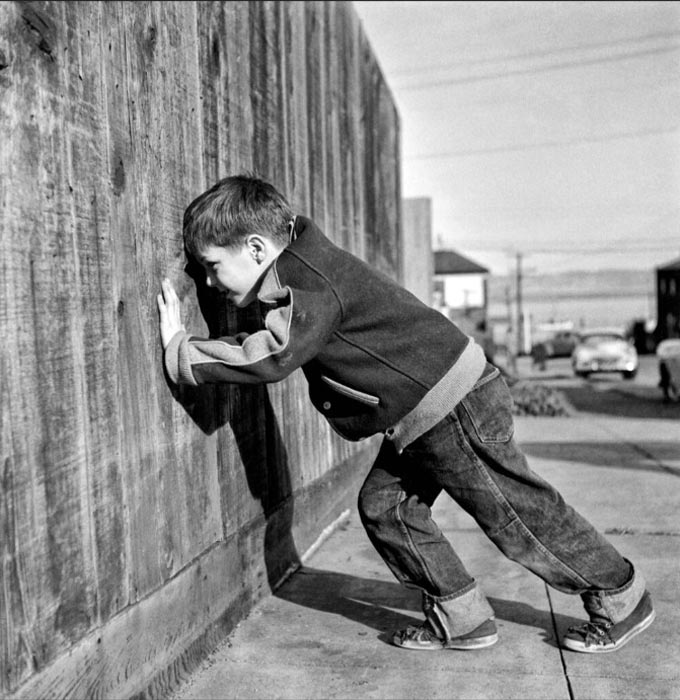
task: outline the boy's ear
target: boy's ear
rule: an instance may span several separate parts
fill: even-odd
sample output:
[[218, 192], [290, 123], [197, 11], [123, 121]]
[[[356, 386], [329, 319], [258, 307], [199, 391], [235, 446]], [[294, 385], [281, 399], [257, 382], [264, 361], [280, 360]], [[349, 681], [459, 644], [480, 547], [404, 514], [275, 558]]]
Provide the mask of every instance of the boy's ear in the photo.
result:
[[256, 262], [260, 263], [266, 260], [270, 261], [281, 252], [281, 248], [275, 243], [271, 239], [263, 237], [258, 234], [250, 234], [246, 239], [245, 245], [253, 258]]
[[267, 247], [266, 242], [263, 238], [256, 234], [250, 234], [246, 240], [246, 246], [250, 254], [257, 263], [261, 263], [265, 258], [267, 251]]

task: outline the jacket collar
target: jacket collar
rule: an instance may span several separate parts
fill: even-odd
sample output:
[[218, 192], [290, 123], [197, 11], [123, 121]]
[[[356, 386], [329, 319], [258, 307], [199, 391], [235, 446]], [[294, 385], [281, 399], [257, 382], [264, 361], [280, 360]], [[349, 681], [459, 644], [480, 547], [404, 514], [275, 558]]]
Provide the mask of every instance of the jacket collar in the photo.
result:
[[298, 215], [293, 219], [294, 225], [291, 234], [291, 242], [286, 249], [292, 253], [306, 257], [311, 255], [332, 244], [332, 243], [312, 220], [306, 217]]

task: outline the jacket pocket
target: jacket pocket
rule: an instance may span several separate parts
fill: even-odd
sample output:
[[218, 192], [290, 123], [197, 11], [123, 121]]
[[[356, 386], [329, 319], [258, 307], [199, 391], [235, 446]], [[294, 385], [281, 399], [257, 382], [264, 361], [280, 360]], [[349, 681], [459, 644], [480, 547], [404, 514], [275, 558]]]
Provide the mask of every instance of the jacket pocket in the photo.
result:
[[320, 379], [338, 393], [344, 396], [368, 405], [377, 406], [380, 402], [379, 398], [370, 394], [354, 389], [336, 381], [322, 374]]
[[470, 421], [475, 432], [480, 441], [484, 443], [506, 443], [511, 439], [514, 433], [514, 426], [512, 410], [513, 400], [509, 390], [502, 376], [493, 376], [489, 381], [481, 382], [462, 400], [461, 404]]

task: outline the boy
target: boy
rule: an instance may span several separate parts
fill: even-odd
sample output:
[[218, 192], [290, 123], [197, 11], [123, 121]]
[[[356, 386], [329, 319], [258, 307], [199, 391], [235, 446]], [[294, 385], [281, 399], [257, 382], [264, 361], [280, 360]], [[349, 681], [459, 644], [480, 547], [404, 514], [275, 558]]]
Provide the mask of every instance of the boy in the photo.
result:
[[186, 251], [205, 268], [207, 284], [220, 290], [239, 308], [257, 300], [264, 316], [264, 330], [215, 340], [188, 336], [181, 323], [178, 297], [165, 279], [158, 300], [165, 364], [172, 381], [193, 384], [213, 382], [277, 382], [300, 367], [308, 380], [311, 401], [339, 434], [353, 441], [381, 432], [385, 437], [378, 456], [359, 493], [359, 515], [371, 541], [401, 584], [422, 590], [424, 623], [395, 632], [392, 643], [407, 649], [477, 649], [495, 644], [497, 634], [491, 606], [431, 517], [430, 507], [444, 489], [468, 512], [505, 555], [525, 566], [558, 590], [581, 595], [590, 621], [569, 631], [562, 642], [566, 648], [582, 652], [613, 652], [652, 623], [655, 614], [641, 575], [548, 484], [530, 470], [513, 437], [512, 399], [498, 369], [486, 361], [481, 348], [447, 319], [359, 259], [333, 245], [310, 219], [295, 215], [283, 196], [271, 185], [251, 176], [224, 178], [190, 204], [183, 218]]

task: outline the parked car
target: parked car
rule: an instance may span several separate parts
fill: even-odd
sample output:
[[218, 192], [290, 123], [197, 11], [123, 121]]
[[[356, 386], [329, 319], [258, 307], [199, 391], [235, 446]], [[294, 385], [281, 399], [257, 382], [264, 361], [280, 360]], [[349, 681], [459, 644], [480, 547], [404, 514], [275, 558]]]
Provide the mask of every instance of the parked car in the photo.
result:
[[664, 400], [668, 401], [672, 399], [680, 400], [680, 339], [667, 339], [660, 342], [656, 349], [656, 353], [659, 364], [659, 373], [660, 377], [659, 386], [662, 389]]
[[633, 344], [625, 336], [622, 332], [614, 329], [593, 329], [580, 332], [580, 339], [573, 351], [571, 358], [573, 371], [577, 376], [586, 377], [593, 373], [605, 372], [610, 373], [619, 373], [626, 379], [631, 379], [636, 376], [639, 365], [638, 354]]

